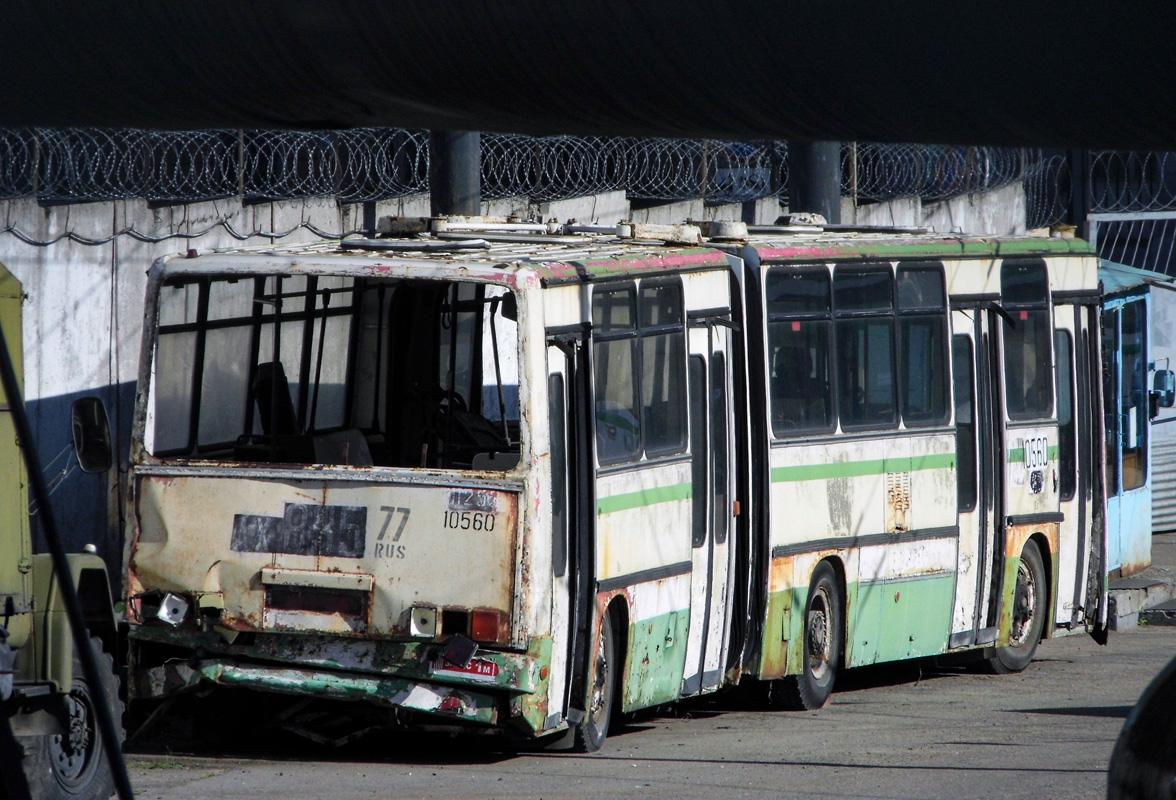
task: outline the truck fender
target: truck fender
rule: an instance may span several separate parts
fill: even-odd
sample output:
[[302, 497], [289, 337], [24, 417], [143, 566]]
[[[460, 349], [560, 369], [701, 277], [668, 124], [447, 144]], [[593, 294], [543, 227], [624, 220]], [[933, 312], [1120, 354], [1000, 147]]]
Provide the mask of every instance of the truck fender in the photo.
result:
[[[33, 555], [34, 622], [36, 658], [35, 680], [52, 682], [56, 691], [68, 691], [72, 681], [72, 662], [73, 642], [63, 596], [48, 554]], [[86, 626], [91, 636], [99, 637], [109, 653], [117, 654], [117, 625], [111, 599], [110, 583], [105, 563], [98, 556], [86, 553], [76, 553], [65, 556], [79, 596]]]

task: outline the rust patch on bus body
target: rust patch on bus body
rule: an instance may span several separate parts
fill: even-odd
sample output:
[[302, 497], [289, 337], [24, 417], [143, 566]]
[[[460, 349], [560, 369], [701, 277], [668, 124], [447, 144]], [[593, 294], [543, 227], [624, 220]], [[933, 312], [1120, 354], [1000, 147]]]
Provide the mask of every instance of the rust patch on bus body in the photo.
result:
[[1005, 530], [1005, 566], [1002, 585], [1002, 595], [998, 625], [998, 644], [1005, 645], [1009, 640], [1015, 603], [1018, 566], [1021, 552], [1030, 538], [1045, 539], [1046, 549], [1041, 554], [1045, 562], [1045, 574], [1049, 584], [1045, 595], [1046, 607], [1039, 612], [1046, 615], [1046, 622], [1042, 630], [1042, 638], [1052, 638], [1054, 613], [1058, 581], [1057, 571], [1058, 567], [1059, 526], [1056, 522], [1030, 525], [1007, 526]]
[[909, 529], [909, 517], [911, 509], [911, 472], [887, 472], [886, 477], [885, 493], [886, 499], [886, 527], [888, 531], [903, 531]]
[[772, 559], [770, 567], [768, 605], [765, 615], [764, 632], [762, 640], [762, 650], [758, 678], [763, 679], [777, 679], [786, 675], [789, 662], [789, 642], [795, 638], [792, 631], [794, 587], [795, 556]]

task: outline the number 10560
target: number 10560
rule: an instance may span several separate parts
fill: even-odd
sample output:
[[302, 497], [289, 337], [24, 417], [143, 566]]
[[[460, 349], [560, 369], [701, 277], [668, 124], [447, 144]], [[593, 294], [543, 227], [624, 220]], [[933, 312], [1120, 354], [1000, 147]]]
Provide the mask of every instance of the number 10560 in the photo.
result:
[[495, 515], [487, 512], [455, 511], [446, 511], [442, 513], [444, 518], [443, 527], [449, 529], [484, 531], [493, 531], [495, 524]]

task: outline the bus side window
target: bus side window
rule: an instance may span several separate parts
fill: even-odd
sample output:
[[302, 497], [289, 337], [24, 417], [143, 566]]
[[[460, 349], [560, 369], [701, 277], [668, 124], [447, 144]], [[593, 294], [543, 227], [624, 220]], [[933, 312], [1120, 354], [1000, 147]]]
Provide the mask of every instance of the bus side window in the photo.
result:
[[637, 394], [638, 378], [635, 288], [630, 285], [610, 290], [599, 290], [594, 293], [592, 306], [594, 337], [593, 346], [597, 457], [602, 466], [638, 459], [641, 451], [639, 408]]
[[568, 488], [567, 484], [568, 466], [567, 430], [565, 422], [567, 415], [563, 374], [554, 373], [548, 376], [549, 418], [550, 423], [552, 506], [552, 568], [554, 577], [561, 577], [566, 573], [568, 524]]
[[958, 508], [959, 512], [968, 512], [975, 508], [977, 500], [977, 469], [976, 454], [977, 450], [975, 416], [975, 397], [973, 377], [973, 360], [971, 339], [967, 336], [956, 334], [952, 338], [953, 387], [956, 422], [957, 472]]
[[936, 264], [913, 267], [899, 266], [897, 274], [897, 295], [899, 319], [899, 365], [902, 419], [907, 428], [947, 423], [948, 418], [946, 352], [946, 299], [942, 266]]
[[898, 422], [895, 373], [893, 280], [889, 264], [839, 267], [834, 271], [834, 312], [838, 371], [837, 378], [840, 420], [843, 430], [886, 429], [896, 427]]
[[1069, 331], [1059, 330], [1054, 333], [1057, 365], [1057, 411], [1059, 427], [1059, 450], [1060, 500], [1067, 501], [1073, 498], [1076, 488], [1077, 427], [1074, 406], [1072, 339]]
[[1040, 259], [1028, 260], [1006, 260], [1001, 266], [1001, 279], [1003, 306], [1008, 315], [1004, 325], [1005, 386], [1008, 415], [1012, 419], [1037, 419], [1050, 417], [1053, 409], [1053, 372], [1051, 357], [1052, 326], [1049, 307], [1048, 282], [1044, 261]]
[[685, 451], [687, 425], [685, 371], [685, 342], [682, 283], [676, 280], [642, 281], [640, 288], [639, 318], [642, 425], [644, 450], [647, 456], [671, 455]]
[[834, 423], [831, 377], [829, 364], [831, 343], [831, 294], [829, 272], [824, 266], [769, 270], [766, 282], [768, 322], [769, 381], [772, 427], [775, 436], [781, 438], [807, 432], [830, 431]]

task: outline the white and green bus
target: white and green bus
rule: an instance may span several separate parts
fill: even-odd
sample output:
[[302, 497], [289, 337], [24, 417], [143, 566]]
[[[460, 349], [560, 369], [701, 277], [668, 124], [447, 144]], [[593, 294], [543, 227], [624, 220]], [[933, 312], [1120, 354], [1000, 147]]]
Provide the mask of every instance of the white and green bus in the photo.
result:
[[1041, 637], [1077, 630], [1105, 633], [1105, 499], [1101, 456], [1096, 256], [1080, 241], [983, 238], [812, 227], [748, 229], [737, 224], [595, 228], [452, 218], [389, 221], [383, 238], [161, 258], [151, 271], [134, 434], [126, 577], [132, 700], [164, 700], [222, 685], [290, 696], [289, 703], [360, 700], [377, 724], [569, 739], [583, 751], [601, 747], [611, 716], [758, 679], [770, 704], [812, 709], [826, 702], [839, 669], [898, 659], [966, 652], [999, 671], [1023, 669]]
[[761, 636], [751, 668], [758, 678], [779, 678], [779, 701], [811, 709], [827, 701], [837, 668], [971, 650], [999, 673], [1027, 667], [1040, 638], [1079, 629], [1106, 636], [1105, 503], [1100, 437], [1097, 259], [1084, 243], [1072, 240], [782, 233], [760, 232], [737, 252], [748, 272], [748, 336], [753, 407], [764, 411], [754, 423], [758, 556], [766, 566], [755, 572], [763, 600], [753, 607]]

